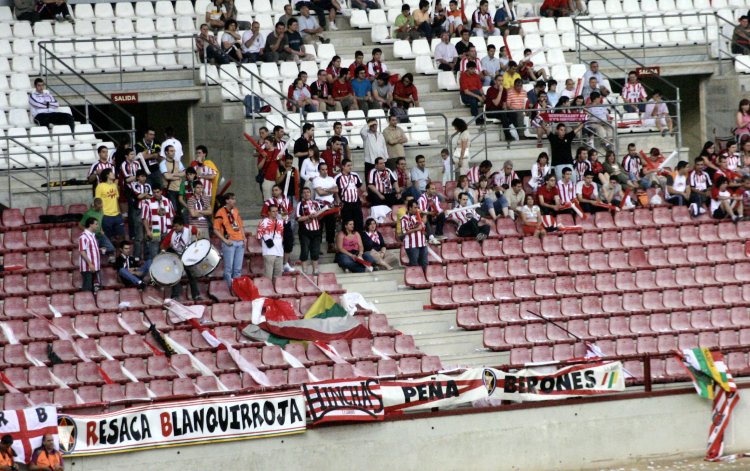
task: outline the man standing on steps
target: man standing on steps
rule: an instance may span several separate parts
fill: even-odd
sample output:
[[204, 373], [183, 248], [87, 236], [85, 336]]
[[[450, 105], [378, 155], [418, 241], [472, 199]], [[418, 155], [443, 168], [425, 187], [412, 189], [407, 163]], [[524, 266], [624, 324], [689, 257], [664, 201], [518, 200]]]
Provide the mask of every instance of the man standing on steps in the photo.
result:
[[389, 118], [389, 125], [384, 129], [382, 133], [387, 145], [387, 156], [386, 167], [395, 171], [397, 159], [405, 157], [405, 152], [404, 145], [409, 141], [402, 128], [398, 126], [399, 118], [395, 114], [391, 114]]
[[342, 172], [333, 179], [338, 188], [337, 201], [341, 202], [342, 208], [340, 215], [343, 221], [353, 220], [356, 231], [360, 232], [364, 229], [363, 218], [361, 208], [361, 198], [366, 197], [366, 190], [362, 181], [357, 173], [352, 172], [352, 164], [350, 160], [346, 159], [342, 162]]
[[[379, 157], [385, 158], [388, 156], [388, 152], [385, 139], [382, 133], [378, 131], [378, 121], [374, 118], [367, 119], [367, 126], [362, 128], [360, 132], [363, 141], [364, 157], [364, 168], [366, 176], [374, 167], [375, 159]], [[361, 227], [356, 230], [360, 231]]]
[[176, 156], [174, 147], [169, 144], [165, 150], [166, 159], [160, 163], [160, 171], [167, 184], [167, 195], [175, 210], [179, 210], [180, 206], [179, 201], [179, 193], [181, 184], [185, 177], [185, 169], [182, 163]]
[[556, 128], [555, 132], [549, 132], [549, 129], [545, 123], [541, 123], [545, 133], [548, 133], [548, 137], [550, 146], [551, 160], [551, 164], [555, 171], [557, 180], [562, 180], [563, 174], [563, 169], [567, 167], [573, 167], [573, 160], [571, 147], [576, 135], [584, 126], [584, 122], [581, 122], [574, 130], [567, 132], [567, 128], [564, 123], [559, 123]]
[[[214, 233], [221, 241], [221, 246], [224, 263], [224, 270], [223, 277], [230, 291], [232, 290], [232, 280], [241, 276], [244, 257], [245, 245], [245, 234], [242, 220], [236, 205], [235, 193], [227, 193], [224, 197], [224, 206], [218, 210], [214, 218]], [[279, 250], [281, 250], [283, 255], [283, 250], [279, 243]], [[283, 233], [283, 225], [280, 229]]]
[[189, 164], [197, 170], [198, 178], [204, 183], [203, 194], [207, 196], [210, 200], [210, 208], [212, 209], [214, 204], [219, 177], [219, 170], [213, 161], [208, 158], [208, 151], [206, 146], [202, 145], [198, 145], [195, 149], [195, 160]]
[[155, 132], [152, 128], [147, 128], [142, 141], [136, 144], [136, 153], [141, 154], [148, 168], [149, 174], [148, 183], [153, 187], [158, 186], [162, 186], [162, 177], [160, 169], [160, 163], [162, 159], [161, 155], [161, 145], [155, 142]]
[[93, 217], [89, 217], [84, 223], [84, 230], [79, 237], [78, 244], [80, 259], [79, 265], [82, 278], [82, 290], [94, 293], [97, 280], [101, 265], [99, 247], [95, 235], [99, 227], [97, 220]]

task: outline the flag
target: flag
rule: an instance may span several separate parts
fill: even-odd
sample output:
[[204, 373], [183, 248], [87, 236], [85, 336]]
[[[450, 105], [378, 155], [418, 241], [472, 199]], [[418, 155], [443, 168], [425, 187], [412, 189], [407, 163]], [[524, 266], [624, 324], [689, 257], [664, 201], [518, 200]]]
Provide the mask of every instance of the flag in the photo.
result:
[[6, 410], [2, 412], [4, 419], [0, 425], [0, 435], [10, 434], [15, 439], [12, 446], [16, 462], [29, 463], [31, 459], [33, 450], [41, 446], [43, 434], [52, 434], [55, 444], [55, 448], [59, 450], [57, 423], [57, 412], [55, 406], [38, 406], [38, 407], [15, 410]]
[[[682, 359], [683, 363], [686, 368], [696, 390], [699, 395], [707, 399], [713, 400], [715, 396], [714, 385], [714, 381], [720, 387], [726, 391], [730, 388], [727, 377], [726, 366], [722, 366], [721, 370], [717, 367], [712, 352], [706, 348], [683, 349]], [[723, 365], [723, 356], [721, 363]]]
[[328, 293], [324, 292], [317, 299], [305, 314], [304, 318], [307, 319], [316, 318], [343, 317], [347, 315], [347, 313]]

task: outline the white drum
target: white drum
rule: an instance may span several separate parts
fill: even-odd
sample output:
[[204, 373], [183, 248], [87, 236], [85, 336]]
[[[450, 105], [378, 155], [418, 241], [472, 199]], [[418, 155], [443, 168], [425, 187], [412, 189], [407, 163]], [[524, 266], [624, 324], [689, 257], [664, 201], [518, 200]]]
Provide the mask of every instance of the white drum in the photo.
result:
[[221, 256], [216, 248], [215, 249], [208, 239], [201, 239], [189, 245], [183, 253], [181, 259], [184, 266], [194, 277], [198, 278], [208, 275], [213, 272], [221, 261]]
[[154, 257], [149, 271], [151, 279], [161, 286], [173, 286], [179, 282], [184, 272], [184, 268], [179, 256], [170, 252], [165, 252]]

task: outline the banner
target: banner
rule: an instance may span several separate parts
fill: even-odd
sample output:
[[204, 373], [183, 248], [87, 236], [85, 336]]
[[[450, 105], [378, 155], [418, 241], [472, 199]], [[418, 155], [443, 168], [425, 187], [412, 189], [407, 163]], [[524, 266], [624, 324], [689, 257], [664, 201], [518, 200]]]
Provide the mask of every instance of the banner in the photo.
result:
[[92, 415], [59, 415], [57, 428], [60, 439], [60, 448], [63, 453], [81, 456], [124, 452], [173, 446], [266, 437], [303, 432], [306, 427], [303, 398], [299, 390], [246, 396], [209, 398], [137, 406], [114, 412]]
[[588, 120], [588, 113], [582, 112], [558, 113], [550, 113], [544, 112], [538, 114], [544, 122], [583, 122]]
[[37, 407], [15, 410], [6, 410], [0, 411], [0, 436], [10, 434], [14, 440], [12, 448], [15, 453], [15, 461], [28, 464], [31, 459], [33, 450], [41, 446], [43, 434], [53, 434], [56, 447], [58, 443], [57, 430], [57, 412], [55, 406], [41, 406]]
[[545, 373], [531, 369], [525, 369], [510, 373], [490, 368], [484, 369], [483, 380], [491, 399], [496, 399], [516, 401], [541, 401], [602, 394], [624, 391], [625, 387], [624, 375], [621, 362], [599, 362], [569, 366], [549, 373]]
[[380, 387], [384, 402], [386, 413], [394, 413], [407, 411], [428, 410], [432, 408], [447, 408], [487, 398], [488, 391], [483, 382], [483, 369], [475, 368], [458, 375], [451, 376], [440, 374], [415, 380], [399, 381], [381, 381]]
[[377, 378], [363, 378], [348, 381], [336, 380], [331, 380], [307, 384], [303, 384], [303, 390], [307, 403], [307, 408], [313, 424], [336, 421], [371, 421], [382, 420], [384, 416], [384, 406]]

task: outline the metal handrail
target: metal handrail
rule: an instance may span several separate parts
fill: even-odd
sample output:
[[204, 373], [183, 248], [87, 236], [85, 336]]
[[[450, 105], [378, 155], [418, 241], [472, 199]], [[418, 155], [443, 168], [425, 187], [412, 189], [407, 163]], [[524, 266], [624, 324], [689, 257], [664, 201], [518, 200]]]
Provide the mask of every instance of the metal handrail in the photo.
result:
[[[647, 66], [625, 52], [620, 48], [602, 38], [599, 34], [581, 25], [579, 18], [574, 18], [574, 22], [577, 29], [578, 45], [578, 55], [579, 63], [581, 60], [581, 49], [582, 41], [580, 41], [580, 30], [583, 29], [603, 43], [635, 64], [641, 67], [645, 67]], [[677, 109], [676, 113], [679, 118], [680, 115], [681, 102], [680, 95], [680, 89], [670, 81], [660, 76], [655, 76], [657, 80], [674, 90]], [[682, 138], [681, 127], [676, 134], [678, 139], [677, 149], [682, 148]], [[601, 54], [586, 45], [583, 46], [588, 50], [596, 53], [603, 58]], [[618, 65], [617, 68], [623, 70]]]
[[[90, 101], [86, 95], [78, 91], [59, 74], [47, 66], [47, 56], [56, 61], [63, 67], [68, 70], [78, 79], [82, 81], [87, 91], [90, 90], [96, 95], [102, 98], [110, 105], [129, 120], [131, 124], [131, 142], [135, 143], [135, 117], [118, 104], [113, 101], [112, 99], [70, 66], [66, 61], [47, 48], [46, 44], [53, 42], [51, 41], [43, 41], [39, 43], [40, 53], [44, 59], [40, 61], [40, 75], [44, 75], [45, 83], [52, 91], [56, 87], [48, 82], [48, 77], [51, 75], [71, 91], [76, 96], [84, 101], [86, 122], [97, 128], [97, 132], [103, 133], [109, 136], [110, 131], [106, 130], [97, 123], [91, 122], [89, 118], [89, 105], [96, 109], [100, 108]], [[120, 125], [109, 116], [110, 112], [102, 112], [101, 114], [116, 128]], [[66, 98], [60, 98], [74, 110], [73, 106]], [[116, 129], [118, 131], [122, 129]]]
[[[5, 152], [6, 169], [8, 181], [8, 206], [13, 208], [13, 192], [11, 186], [14, 180], [22, 184], [30, 189], [46, 198], [48, 207], [51, 203], [51, 198], [49, 184], [44, 192], [32, 186], [27, 182], [22, 179], [17, 177], [11, 167], [11, 162], [32, 173], [43, 178], [48, 182], [50, 181], [50, 168], [49, 159], [25, 144], [12, 137], [2, 137], [6, 141]], [[43, 159], [45, 163], [44, 169], [45, 173], [41, 174], [35, 169], [12, 157], [10, 153], [11, 141], [17, 147], [23, 148], [29, 153], [31, 153]]]

